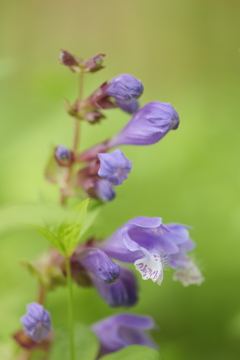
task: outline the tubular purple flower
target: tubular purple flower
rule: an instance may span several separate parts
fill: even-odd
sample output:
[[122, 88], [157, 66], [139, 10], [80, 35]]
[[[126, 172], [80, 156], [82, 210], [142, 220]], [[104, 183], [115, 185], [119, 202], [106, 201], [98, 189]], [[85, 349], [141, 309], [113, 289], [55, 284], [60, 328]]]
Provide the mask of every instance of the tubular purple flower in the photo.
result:
[[105, 284], [109, 284], [115, 281], [120, 275], [120, 266], [112, 261], [104, 252], [96, 248], [89, 248], [80, 254], [79, 260], [86, 270], [89, 272], [90, 276], [96, 278]]
[[139, 102], [137, 100], [133, 100], [135, 101], [127, 102], [116, 101], [116, 105], [124, 111], [130, 114], [134, 114], [139, 108]]
[[174, 224], [164, 225], [161, 218], [156, 218], [138, 217], [131, 220], [124, 225], [111, 236], [103, 242], [100, 246], [108, 255], [120, 261], [134, 263], [137, 270], [141, 273], [143, 280], [151, 279], [160, 285], [163, 279], [163, 270], [164, 266], [168, 265], [178, 270], [174, 277], [175, 280], [179, 280], [186, 286], [190, 284], [201, 284], [203, 278], [199, 270], [187, 256], [187, 252], [193, 249], [194, 245], [193, 241], [189, 238], [188, 227], [184, 225]]
[[106, 202], [113, 200], [115, 198], [116, 194], [114, 190], [110, 184], [105, 180], [101, 179], [95, 181], [94, 189], [97, 196], [101, 201]]
[[137, 99], [142, 95], [144, 88], [142, 82], [137, 79], [133, 76], [129, 74], [122, 74], [112, 79], [107, 85], [105, 91], [105, 95], [114, 97], [117, 101], [126, 102]]
[[24, 326], [24, 330], [26, 334], [27, 335], [35, 341], [37, 342], [41, 342], [42, 340], [46, 339], [51, 329], [51, 324], [50, 313], [44, 309], [45, 308], [37, 303], [31, 303], [27, 305], [27, 314], [22, 317], [21, 318], [21, 322]]
[[143, 316], [139, 316], [128, 314], [117, 314], [119, 315], [112, 316], [102, 320], [92, 325], [92, 329], [99, 339], [101, 346], [100, 355], [111, 353], [131, 345], [140, 345], [149, 347], [155, 349], [157, 348], [157, 346], [146, 332], [147, 331], [155, 328], [155, 325], [151, 317]]
[[169, 131], [173, 129], [177, 129], [179, 124], [179, 118], [178, 114], [171, 104], [164, 103], [158, 102], [151, 102], [142, 107], [140, 110], [138, 110], [129, 122], [119, 133], [109, 140], [108, 144], [108, 148], [110, 148], [125, 144], [134, 145], [150, 145], [155, 143], [162, 139]]
[[100, 161], [100, 168], [98, 172], [98, 175], [106, 180], [112, 185], [117, 186], [117, 185], [121, 185], [123, 181], [127, 179], [127, 174], [129, 174], [132, 167], [132, 164], [130, 160], [126, 158], [121, 150], [117, 149], [112, 153], [104, 153], [98, 154], [98, 157]]
[[114, 307], [118, 307], [122, 306], [127, 307], [133, 306], [138, 300], [137, 291], [138, 293], [137, 285], [135, 277], [130, 270], [126, 269], [128, 268], [121, 267], [120, 276], [116, 282], [108, 285], [106, 285], [101, 281], [95, 277], [91, 277], [93, 283], [102, 298], [107, 302], [109, 306]]

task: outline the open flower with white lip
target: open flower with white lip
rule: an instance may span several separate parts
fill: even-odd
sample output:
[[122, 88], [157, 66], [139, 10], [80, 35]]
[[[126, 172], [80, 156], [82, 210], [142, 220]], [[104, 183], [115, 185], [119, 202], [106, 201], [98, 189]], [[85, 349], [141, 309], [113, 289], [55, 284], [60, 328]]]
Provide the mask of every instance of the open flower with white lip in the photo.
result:
[[177, 270], [174, 276], [174, 280], [180, 280], [184, 285], [197, 284], [201, 284], [203, 278], [196, 266], [187, 256], [187, 252], [194, 248], [194, 244], [189, 235], [187, 226], [179, 224], [173, 224], [164, 225], [161, 218], [138, 217], [131, 220], [124, 225], [111, 236], [103, 242], [100, 246], [108, 255], [118, 260], [125, 262], [133, 263], [142, 276], [143, 280], [151, 279], [160, 285], [163, 279], [163, 268], [168, 265]]

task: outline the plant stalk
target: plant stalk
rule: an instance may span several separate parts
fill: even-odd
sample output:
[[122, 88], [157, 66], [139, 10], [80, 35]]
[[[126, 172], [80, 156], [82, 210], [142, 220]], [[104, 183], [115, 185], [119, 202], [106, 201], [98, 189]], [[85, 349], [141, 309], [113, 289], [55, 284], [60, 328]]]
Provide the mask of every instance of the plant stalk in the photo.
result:
[[[80, 124], [80, 120], [76, 118], [75, 117], [74, 130], [74, 135], [73, 146], [73, 150], [74, 154], [76, 154], [79, 144], [79, 140]], [[79, 78], [79, 84], [78, 101], [78, 105], [80, 106], [83, 96], [83, 82], [84, 72], [82, 71], [80, 71]]]
[[69, 258], [66, 258], [66, 272], [67, 276], [68, 296], [68, 302], [69, 322], [69, 333], [70, 353], [70, 358], [71, 360], [75, 360], [74, 338], [74, 323], [73, 304], [73, 296], [72, 281], [70, 265], [70, 261]]

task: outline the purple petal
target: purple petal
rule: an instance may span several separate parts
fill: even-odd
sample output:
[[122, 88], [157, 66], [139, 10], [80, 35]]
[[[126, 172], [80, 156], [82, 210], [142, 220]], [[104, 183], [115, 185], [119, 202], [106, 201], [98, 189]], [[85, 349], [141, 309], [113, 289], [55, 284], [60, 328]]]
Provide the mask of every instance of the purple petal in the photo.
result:
[[102, 298], [107, 302], [109, 306], [113, 307], [117, 307], [121, 306], [128, 307], [133, 305], [137, 302], [138, 298], [137, 293], [137, 285], [136, 280], [134, 276], [131, 271], [121, 266], [121, 270], [119, 279], [114, 283], [107, 285], [95, 278], [92, 278], [94, 285]]
[[177, 129], [180, 120], [178, 114], [173, 107], [169, 104], [157, 102], [151, 102], [146, 105], [136, 112], [136, 113], [125, 127], [116, 135], [110, 140], [108, 144], [108, 148], [110, 148], [124, 144], [135, 145], [148, 145], [153, 144], [157, 142], [163, 138], [171, 129]]
[[105, 284], [109, 284], [116, 280], [119, 277], [120, 273], [120, 269], [119, 265], [115, 263], [102, 251], [98, 249], [94, 248], [91, 248], [86, 250], [79, 255], [81, 255], [80, 260], [85, 269], [93, 276], [104, 282]]
[[43, 308], [44, 307], [36, 303], [30, 303], [27, 307], [27, 314], [22, 317], [20, 321], [24, 326], [24, 330], [26, 334], [34, 340], [38, 342], [40, 342], [48, 336], [49, 332], [51, 329], [51, 324], [50, 313]]
[[143, 84], [137, 79], [133, 76], [128, 74], [123, 74], [116, 77], [110, 81], [107, 85], [105, 92], [106, 95], [114, 97], [117, 101], [125, 102], [138, 99], [142, 94], [143, 92]]
[[110, 201], [114, 199], [116, 195], [115, 192], [112, 187], [106, 180], [100, 179], [95, 182], [95, 184], [94, 189], [98, 198], [104, 202], [106, 202]]
[[139, 108], [139, 102], [136, 100], [129, 102], [125, 102], [117, 101], [116, 103], [119, 108], [124, 111], [130, 114], [134, 114]]
[[128, 314], [118, 314], [93, 324], [92, 328], [98, 337], [100, 341], [101, 345], [101, 354], [113, 352], [130, 345], [138, 345], [147, 346], [156, 350], [157, 346], [151, 339], [144, 331], [152, 329], [156, 326], [153, 321], [150, 317], [139, 316]]
[[127, 174], [130, 173], [131, 167], [132, 169], [132, 164], [130, 160], [126, 158], [121, 150], [117, 149], [112, 153], [104, 153], [98, 154], [98, 156], [100, 160], [100, 168], [98, 172], [98, 175], [106, 180], [112, 185], [117, 186], [117, 185], [121, 185], [123, 181], [127, 179]]

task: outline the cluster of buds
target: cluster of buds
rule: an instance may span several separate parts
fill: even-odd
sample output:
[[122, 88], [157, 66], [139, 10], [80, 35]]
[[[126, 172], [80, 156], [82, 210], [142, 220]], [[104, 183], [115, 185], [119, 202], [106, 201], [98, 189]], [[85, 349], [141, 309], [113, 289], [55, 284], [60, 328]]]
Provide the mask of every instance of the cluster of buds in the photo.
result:
[[[118, 149], [110, 153], [108, 152], [122, 145], [150, 145], [159, 141], [171, 130], [177, 129], [179, 124], [179, 118], [178, 114], [171, 104], [158, 102], [151, 102], [139, 109], [139, 103], [137, 99], [142, 95], [144, 89], [142, 83], [132, 75], [127, 74], [123, 74], [116, 77], [109, 82], [105, 82], [86, 99], [78, 98], [72, 106], [68, 105], [68, 113], [74, 117], [79, 122], [85, 120], [92, 124], [98, 122], [101, 118], [105, 117], [101, 111], [118, 107], [133, 116], [122, 130], [111, 138], [104, 141], [83, 152], [79, 152], [75, 149], [71, 150], [62, 145], [56, 147], [53, 154], [50, 159], [45, 172], [47, 180], [53, 183], [58, 183], [62, 192], [63, 196], [79, 196], [83, 198], [87, 196], [98, 199], [103, 202], [111, 201], [116, 196], [114, 186], [121, 185], [131, 171], [132, 165], [131, 161], [125, 157], [122, 151]], [[73, 71], [82, 74], [86, 72], [94, 72], [103, 68], [102, 63], [104, 55], [102, 54], [95, 56], [84, 62], [83, 60], [76, 57], [65, 51], [62, 51], [60, 58], [61, 63], [67, 66]]]

